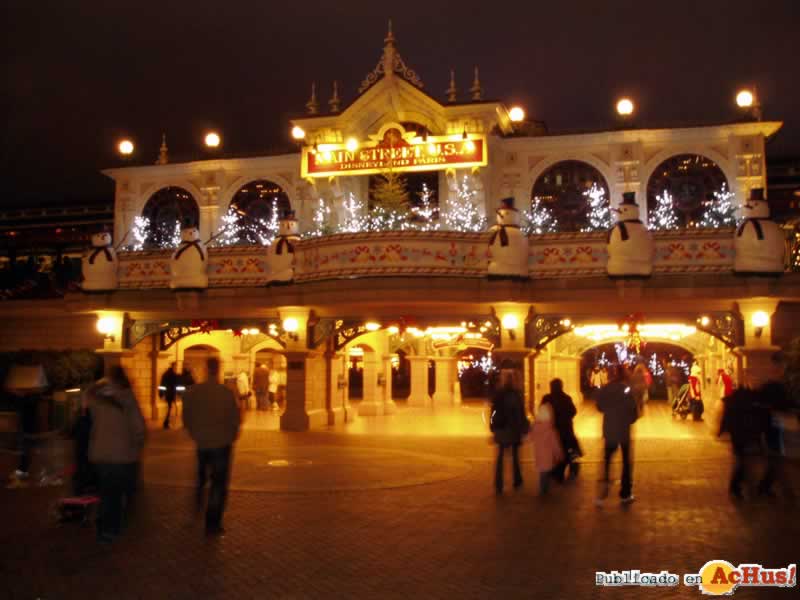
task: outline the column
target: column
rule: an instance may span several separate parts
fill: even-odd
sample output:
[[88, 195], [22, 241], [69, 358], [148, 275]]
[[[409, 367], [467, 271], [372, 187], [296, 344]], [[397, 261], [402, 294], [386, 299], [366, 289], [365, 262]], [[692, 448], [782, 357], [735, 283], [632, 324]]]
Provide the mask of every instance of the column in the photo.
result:
[[326, 361], [329, 368], [328, 402], [326, 408], [328, 412], [328, 424], [333, 425], [339, 423], [353, 422], [355, 415], [349, 404], [346, 374], [346, 355], [331, 351], [326, 354]]
[[778, 300], [770, 298], [753, 298], [737, 302], [744, 321], [744, 345], [735, 350], [743, 359], [743, 367], [739, 383], [752, 387], [758, 387], [776, 374], [776, 369], [772, 362], [773, 355], [781, 348], [772, 344], [772, 318], [777, 308]]
[[377, 356], [374, 351], [365, 351], [363, 359], [363, 385], [362, 400], [358, 408], [358, 414], [361, 416], [375, 416], [383, 414], [383, 397], [381, 392], [378, 387], [379, 363]]
[[433, 404], [439, 406], [452, 406], [454, 403], [454, 368], [456, 359], [452, 357], [433, 357], [436, 371], [436, 387], [433, 397]]
[[388, 415], [397, 413], [397, 407], [392, 397], [392, 374], [391, 355], [387, 355], [383, 357], [382, 377], [382, 384], [380, 388], [383, 394], [383, 413]]
[[[508, 350], [498, 349], [493, 352], [493, 361], [498, 368], [506, 361], [510, 361], [518, 374], [518, 380], [519, 384], [522, 388], [525, 406], [529, 406], [534, 396], [533, 392], [526, 383], [530, 384], [530, 379], [525, 377], [525, 371], [527, 367], [527, 361], [531, 351], [525, 350]], [[540, 390], [537, 390], [535, 395], [538, 399]], [[541, 394], [547, 393], [548, 389]]]
[[307, 396], [306, 391], [306, 364], [307, 352], [288, 351], [285, 355], [287, 362], [287, 375], [285, 409], [280, 418], [280, 429], [286, 431], [305, 431], [309, 429], [310, 421], [306, 408]]
[[409, 406], [429, 407], [431, 404], [431, 400], [428, 394], [428, 358], [424, 356], [408, 356], [407, 359], [410, 364], [410, 371], [411, 385], [410, 394], [407, 401]]

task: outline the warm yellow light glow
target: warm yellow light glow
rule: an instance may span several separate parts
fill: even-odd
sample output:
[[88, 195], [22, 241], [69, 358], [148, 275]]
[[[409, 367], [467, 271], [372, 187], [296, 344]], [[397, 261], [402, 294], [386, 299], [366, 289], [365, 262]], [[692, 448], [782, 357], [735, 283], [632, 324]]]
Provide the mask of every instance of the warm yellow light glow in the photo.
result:
[[395, 326], [390, 326], [388, 329], [389, 333], [395, 335], [399, 333], [399, 327]]
[[257, 328], [252, 328], [249, 330], [249, 334], [252, 335], [256, 335], [260, 334], [260, 330]]
[[358, 139], [351, 137], [346, 140], [345, 146], [346, 148], [349, 152], [354, 152], [358, 149], [359, 145]]
[[429, 143], [427, 149], [429, 154], [434, 156], [437, 152], [437, 148], [436, 144], [432, 143]]
[[351, 357], [362, 357], [364, 356], [364, 352], [363, 348], [357, 346], [349, 349], [348, 354]]
[[762, 328], [767, 326], [770, 321], [770, 317], [766, 312], [762, 311], [757, 311], [752, 314], [751, 319], [753, 326]]
[[365, 323], [365, 329], [370, 332], [379, 330], [381, 327], [380, 323], [374, 322], [369, 322]]
[[631, 115], [634, 111], [634, 105], [632, 101], [628, 98], [622, 98], [617, 102], [616, 109], [619, 115], [623, 116], [627, 116]]
[[[659, 324], [641, 324], [636, 327], [642, 338], [654, 338], [669, 339], [677, 341], [697, 332], [696, 327], [679, 323], [663, 323]], [[624, 323], [622, 327], [612, 324], [597, 324], [574, 327], [573, 331], [577, 335], [599, 342], [626, 337], [630, 328]]]
[[524, 109], [519, 106], [513, 106], [509, 111], [509, 117], [512, 122], [522, 122], [525, 118], [525, 113]]
[[97, 331], [102, 334], [106, 336], [112, 335], [116, 330], [118, 321], [115, 317], [109, 316], [104, 316], [98, 318], [96, 325]]
[[490, 321], [486, 321], [484, 324], [485, 327], [487, 328], [491, 328], [492, 326], [492, 322]]
[[519, 318], [514, 314], [509, 313], [502, 317], [502, 325], [505, 329], [512, 330], [517, 328], [519, 324]]
[[748, 108], [753, 106], [754, 102], [754, 95], [750, 90], [744, 89], [737, 93], [736, 97], [736, 101], [737, 105], [741, 108]]
[[561, 323], [564, 327], [570, 327], [572, 323], [571, 320], [572, 319], [566, 318], [562, 320]]
[[710, 323], [710, 319], [709, 317], [704, 315], [700, 319], [700, 323], [702, 327], [707, 327]]
[[283, 320], [283, 329], [288, 332], [292, 333], [293, 332], [297, 332], [299, 328], [299, 323], [297, 319], [293, 317], [288, 317]]
[[306, 134], [304, 130], [300, 127], [298, 126], [294, 126], [291, 131], [291, 135], [293, 139], [297, 140], [301, 140], [305, 138]]
[[125, 155], [132, 155], [134, 148], [132, 141], [128, 139], [123, 139], [125, 140], [120, 141], [118, 145], [118, 150], [120, 154]]
[[476, 147], [474, 142], [471, 140], [466, 140], [465, 145], [466, 149], [470, 152], [474, 151]]
[[622, 331], [624, 332], [628, 332], [630, 328], [629, 324], [625, 323], [624, 323], [621, 328]]
[[219, 135], [215, 132], [208, 132], [205, 137], [205, 145], [210, 148], [215, 148], [220, 145], [221, 139]]

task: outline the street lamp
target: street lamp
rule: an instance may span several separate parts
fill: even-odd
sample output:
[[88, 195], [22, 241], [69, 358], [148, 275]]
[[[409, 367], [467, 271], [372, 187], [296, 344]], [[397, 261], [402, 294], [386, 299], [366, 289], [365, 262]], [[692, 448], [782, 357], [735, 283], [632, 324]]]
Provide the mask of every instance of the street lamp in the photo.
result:
[[134, 150], [134, 146], [133, 142], [129, 139], [124, 139], [119, 142], [117, 147], [119, 154], [120, 154], [126, 157], [131, 155]]
[[293, 139], [298, 141], [303, 140], [306, 136], [306, 132], [302, 128], [298, 126], [294, 126], [291, 131], [291, 135]]
[[755, 89], [749, 89], [745, 88], [738, 91], [736, 95], [735, 101], [740, 110], [750, 115], [752, 119], [761, 120], [762, 118], [762, 110]]
[[616, 110], [619, 116], [626, 118], [631, 116], [634, 112], [635, 107], [633, 101], [626, 97], [622, 97], [624, 98], [619, 99], [616, 105]]
[[525, 117], [525, 112], [523, 108], [519, 106], [513, 106], [509, 111], [509, 117], [512, 122], [517, 123], [524, 121]]
[[212, 131], [207, 133], [204, 140], [206, 147], [211, 148], [218, 148], [221, 142], [221, 139], [218, 133]]

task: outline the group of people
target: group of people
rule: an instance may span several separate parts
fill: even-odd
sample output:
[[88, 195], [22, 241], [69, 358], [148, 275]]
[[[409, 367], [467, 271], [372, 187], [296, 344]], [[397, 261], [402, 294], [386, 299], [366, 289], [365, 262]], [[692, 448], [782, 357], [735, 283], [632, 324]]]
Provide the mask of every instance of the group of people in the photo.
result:
[[[95, 487], [100, 497], [100, 507], [97, 522], [98, 541], [111, 543], [121, 532], [125, 518], [129, 515], [135, 494], [145, 437], [145, 424], [140, 408], [124, 370], [118, 366], [113, 366], [106, 377], [91, 385], [86, 392], [81, 410], [73, 429], [76, 440], [76, 470], [73, 479], [74, 494], [81, 495]], [[241, 420], [240, 407], [233, 392], [219, 381], [220, 364], [217, 358], [207, 360], [207, 381], [188, 386], [183, 396], [183, 424], [196, 445], [197, 455], [196, 505], [199, 511], [206, 505], [206, 488], [209, 483], [205, 521], [206, 533], [211, 536], [223, 534], [222, 518], [227, 496], [233, 445], [238, 436]], [[168, 383], [174, 370], [171, 366], [166, 375]]]

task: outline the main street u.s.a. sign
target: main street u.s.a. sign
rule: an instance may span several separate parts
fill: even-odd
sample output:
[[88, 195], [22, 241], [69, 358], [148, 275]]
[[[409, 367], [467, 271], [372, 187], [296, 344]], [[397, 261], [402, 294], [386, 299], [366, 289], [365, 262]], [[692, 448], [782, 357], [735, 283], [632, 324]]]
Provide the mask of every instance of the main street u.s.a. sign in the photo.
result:
[[321, 177], [376, 174], [388, 171], [426, 171], [447, 168], [467, 168], [487, 165], [487, 146], [485, 136], [479, 134], [435, 136], [430, 135], [424, 138], [412, 132], [408, 133], [392, 128], [385, 131], [382, 136], [371, 136], [371, 140], [362, 143], [356, 148], [343, 143], [337, 144], [321, 144], [316, 147], [303, 147], [302, 164], [302, 177]]

